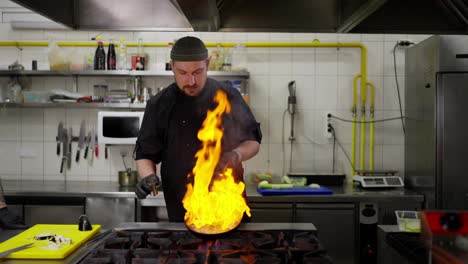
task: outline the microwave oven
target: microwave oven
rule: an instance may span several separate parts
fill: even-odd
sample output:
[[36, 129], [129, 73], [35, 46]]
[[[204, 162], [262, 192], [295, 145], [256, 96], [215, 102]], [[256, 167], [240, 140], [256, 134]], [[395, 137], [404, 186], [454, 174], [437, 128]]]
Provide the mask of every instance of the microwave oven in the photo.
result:
[[113, 111], [98, 111], [97, 134], [98, 142], [102, 144], [113, 144], [117, 145], [124, 144], [135, 144], [138, 136], [139, 130], [141, 126], [143, 118], [144, 112], [135, 112]]

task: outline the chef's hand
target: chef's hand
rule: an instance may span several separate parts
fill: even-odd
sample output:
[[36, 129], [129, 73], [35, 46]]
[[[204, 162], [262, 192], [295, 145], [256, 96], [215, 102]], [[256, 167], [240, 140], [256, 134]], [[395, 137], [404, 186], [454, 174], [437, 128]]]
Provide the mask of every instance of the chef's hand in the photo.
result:
[[240, 152], [236, 150], [226, 152], [222, 154], [217, 166], [215, 170], [215, 175], [218, 175], [223, 172], [228, 168], [232, 168], [235, 169], [241, 164], [242, 160]]
[[144, 199], [150, 194], [153, 189], [153, 185], [157, 187], [160, 183], [160, 181], [159, 177], [155, 174], [151, 174], [147, 176], [146, 176], [139, 181], [136, 186], [135, 192], [136, 196], [140, 199]]

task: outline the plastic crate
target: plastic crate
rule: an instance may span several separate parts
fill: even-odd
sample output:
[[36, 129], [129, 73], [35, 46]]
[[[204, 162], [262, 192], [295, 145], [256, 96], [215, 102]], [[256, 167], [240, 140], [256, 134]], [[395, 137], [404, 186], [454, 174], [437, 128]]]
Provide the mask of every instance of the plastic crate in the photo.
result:
[[421, 224], [420, 213], [416, 211], [395, 211], [396, 216], [398, 225], [400, 231], [405, 232], [420, 232], [421, 230]]

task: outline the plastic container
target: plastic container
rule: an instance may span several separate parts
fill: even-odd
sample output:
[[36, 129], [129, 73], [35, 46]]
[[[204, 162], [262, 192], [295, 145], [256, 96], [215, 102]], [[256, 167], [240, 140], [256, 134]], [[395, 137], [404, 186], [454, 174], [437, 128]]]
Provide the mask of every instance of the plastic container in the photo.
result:
[[245, 44], [241, 43], [239, 43], [235, 45], [235, 46], [232, 50], [232, 63], [231, 70], [234, 71], [243, 71], [247, 70], [247, 52]]
[[69, 69], [72, 71], [78, 71], [89, 70], [87, 64], [85, 55], [81, 49], [74, 47], [76, 48], [72, 48], [69, 58]]
[[48, 56], [49, 66], [50, 70], [57, 71], [65, 71], [69, 70], [69, 65], [70, 63], [69, 58], [69, 54], [66, 53], [65, 50], [57, 46], [56, 42], [52, 41], [49, 47]]
[[421, 224], [420, 213], [416, 211], [395, 211], [396, 216], [398, 225], [400, 231], [405, 232], [420, 232], [421, 230]]
[[46, 91], [23, 91], [23, 98], [25, 103], [45, 103], [50, 102], [50, 93]]

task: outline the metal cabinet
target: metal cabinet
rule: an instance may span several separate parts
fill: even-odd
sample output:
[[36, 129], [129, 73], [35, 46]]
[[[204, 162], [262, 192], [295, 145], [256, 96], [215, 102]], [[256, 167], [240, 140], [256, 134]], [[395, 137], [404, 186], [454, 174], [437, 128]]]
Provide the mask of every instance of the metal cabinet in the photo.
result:
[[100, 224], [103, 229], [109, 229], [114, 227], [121, 223], [126, 222], [136, 222], [136, 198], [121, 198], [99, 197], [87, 197], [86, 200], [86, 214], [92, 224]]
[[318, 231], [318, 235], [319, 239], [330, 255], [336, 264], [344, 263], [349, 264], [354, 262], [356, 238], [355, 233], [356, 220], [355, 211], [355, 204], [308, 204], [297, 204], [295, 212], [295, 222], [300, 222], [313, 223], [316, 227]]
[[268, 223], [277, 222], [284, 222], [288, 223], [292, 222], [293, 210], [293, 205], [290, 203], [251, 203], [249, 204], [252, 216], [251, 219], [252, 222], [270, 222]]
[[74, 198], [70, 197], [29, 197], [24, 199], [24, 203], [23, 207], [24, 213], [24, 220], [25, 224], [31, 226], [37, 224], [78, 224], [78, 222], [80, 215], [84, 214], [84, 199], [79, 197]]

